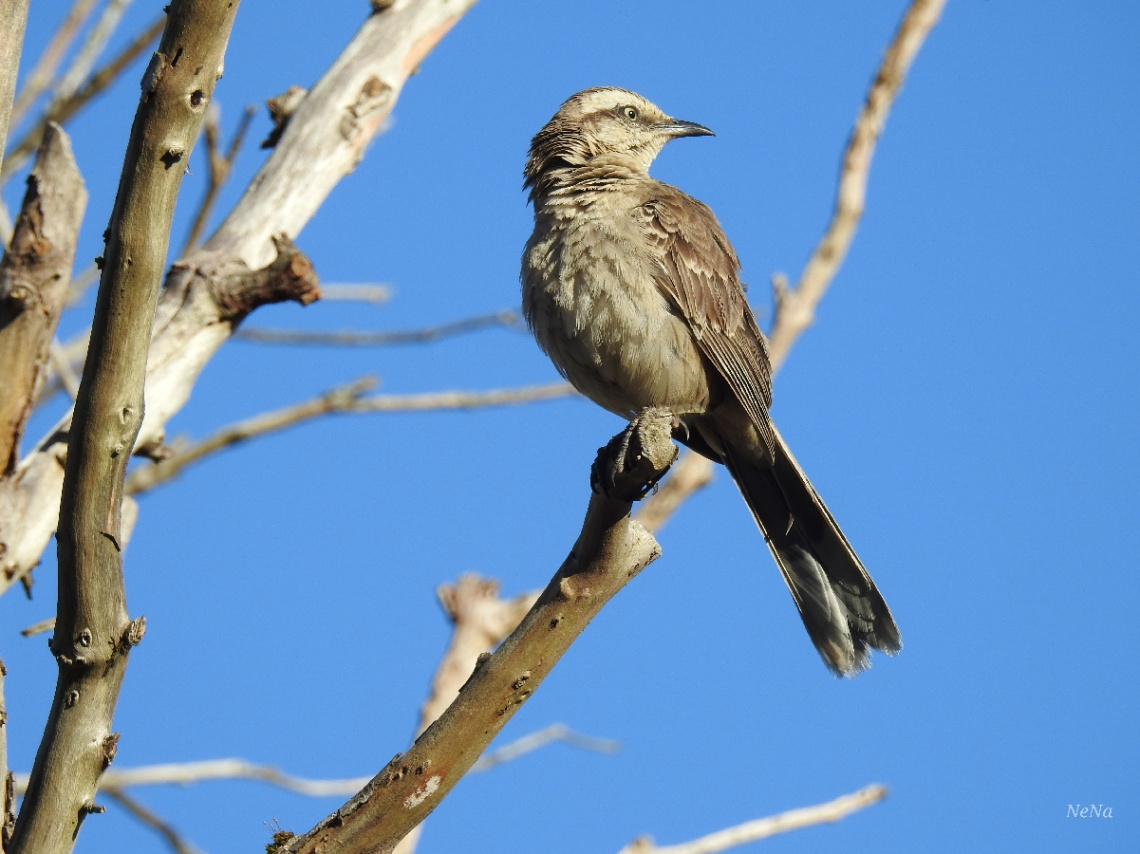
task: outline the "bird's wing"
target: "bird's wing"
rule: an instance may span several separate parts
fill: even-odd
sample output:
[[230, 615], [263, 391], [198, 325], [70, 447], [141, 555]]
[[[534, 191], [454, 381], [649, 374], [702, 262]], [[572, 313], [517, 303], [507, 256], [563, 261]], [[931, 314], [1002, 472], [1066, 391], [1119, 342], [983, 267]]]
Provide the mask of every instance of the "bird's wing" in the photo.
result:
[[739, 260], [710, 208], [673, 187], [655, 181], [652, 194], [637, 212], [644, 231], [656, 250], [660, 265], [657, 283], [689, 325], [700, 348], [734, 393], [770, 450], [775, 446], [768, 410], [771, 404], [771, 370], [767, 345], [748, 304], [739, 275]]

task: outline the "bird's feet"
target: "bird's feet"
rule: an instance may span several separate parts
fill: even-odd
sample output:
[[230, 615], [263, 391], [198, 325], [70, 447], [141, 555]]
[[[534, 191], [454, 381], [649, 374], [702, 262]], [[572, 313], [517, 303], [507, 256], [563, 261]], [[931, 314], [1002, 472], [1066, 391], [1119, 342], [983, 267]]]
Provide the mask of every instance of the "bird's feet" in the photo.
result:
[[611, 499], [630, 501], [640, 500], [655, 486], [678, 456], [678, 450], [670, 439], [679, 422], [670, 410], [657, 407], [647, 407], [620, 433], [613, 437], [605, 447], [601, 448], [591, 470], [591, 489]]

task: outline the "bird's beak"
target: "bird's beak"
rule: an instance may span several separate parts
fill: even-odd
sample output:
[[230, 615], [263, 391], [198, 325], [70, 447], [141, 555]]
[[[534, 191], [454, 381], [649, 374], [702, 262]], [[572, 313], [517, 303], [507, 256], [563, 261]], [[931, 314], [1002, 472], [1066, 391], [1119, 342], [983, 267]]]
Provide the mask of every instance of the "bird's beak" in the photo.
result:
[[702, 125], [689, 121], [674, 119], [670, 119], [665, 122], [656, 125], [656, 129], [665, 134], [672, 139], [693, 136], [715, 135], [713, 131]]

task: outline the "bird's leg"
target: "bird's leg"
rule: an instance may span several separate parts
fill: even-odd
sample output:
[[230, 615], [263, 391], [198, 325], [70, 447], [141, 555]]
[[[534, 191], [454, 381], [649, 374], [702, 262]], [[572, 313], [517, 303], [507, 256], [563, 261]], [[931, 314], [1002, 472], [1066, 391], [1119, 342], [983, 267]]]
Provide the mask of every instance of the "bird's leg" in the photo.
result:
[[[591, 469], [591, 489], [612, 499], [639, 500], [654, 487], [677, 456], [677, 449], [670, 439], [679, 422], [670, 410], [658, 407], [647, 407], [639, 412], [636, 418], [620, 433], [613, 437], [607, 445], [601, 449]], [[664, 445], [669, 449], [663, 452], [670, 455], [668, 459], [660, 459]]]

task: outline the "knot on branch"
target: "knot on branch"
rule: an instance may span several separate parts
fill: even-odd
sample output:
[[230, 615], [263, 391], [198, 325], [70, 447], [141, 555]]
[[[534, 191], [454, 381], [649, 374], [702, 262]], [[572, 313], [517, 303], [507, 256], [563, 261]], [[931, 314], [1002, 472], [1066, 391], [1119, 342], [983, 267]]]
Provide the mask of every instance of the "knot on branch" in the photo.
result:
[[119, 645], [120, 651], [128, 652], [130, 648], [139, 644], [145, 635], [146, 629], [146, 617], [138, 617], [131, 621], [121, 635]]
[[275, 147], [284, 133], [290, 119], [307, 94], [307, 90], [299, 86], [294, 85], [289, 87], [285, 92], [266, 101], [266, 105], [274, 126], [267, 138], [259, 145], [263, 149], [270, 149]]
[[211, 281], [212, 295], [219, 309], [221, 319], [237, 323], [261, 305], [286, 301], [295, 301], [305, 306], [320, 298], [319, 279], [310, 260], [298, 249], [285, 234], [272, 238], [278, 254], [272, 263], [259, 270], [234, 273], [218, 281]]
[[373, 75], [366, 79], [357, 95], [355, 102], [347, 109], [341, 119], [340, 130], [342, 137], [349, 142], [354, 141], [371, 122], [378, 121], [377, 117], [389, 107], [395, 96], [392, 86]]
[[117, 747], [121, 734], [116, 732], [110, 734], [103, 739], [102, 746], [102, 765], [103, 771], [107, 769], [115, 759], [117, 752]]

